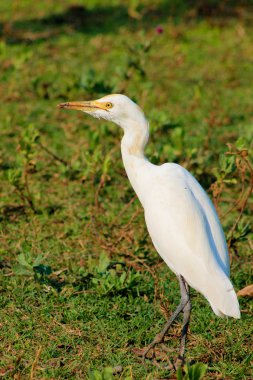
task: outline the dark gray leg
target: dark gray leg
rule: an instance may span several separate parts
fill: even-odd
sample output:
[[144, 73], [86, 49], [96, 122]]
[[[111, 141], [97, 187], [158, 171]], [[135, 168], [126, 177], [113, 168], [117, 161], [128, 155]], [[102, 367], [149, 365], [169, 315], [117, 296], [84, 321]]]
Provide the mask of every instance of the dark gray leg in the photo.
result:
[[180, 302], [178, 306], [159, 334], [156, 335], [153, 341], [146, 349], [143, 354], [143, 361], [144, 361], [149, 351], [154, 348], [157, 344], [162, 343], [167, 332], [170, 327], [179, 314], [183, 311], [184, 313], [183, 327], [181, 337], [180, 349], [179, 356], [180, 358], [184, 356], [185, 344], [186, 336], [188, 328], [191, 308], [188, 285], [181, 274], [178, 278], [180, 286], [181, 298]]
[[[182, 276], [182, 281], [184, 284], [184, 288], [183, 292], [184, 292], [186, 297], [188, 297], [188, 301], [183, 309], [183, 325], [181, 335], [180, 348], [178, 358], [176, 362], [176, 369], [184, 363], [184, 357], [186, 342], [186, 338], [188, 330], [190, 319], [191, 309], [191, 305], [189, 291], [189, 287], [183, 277]], [[181, 294], [182, 296], [182, 292], [181, 290]]]

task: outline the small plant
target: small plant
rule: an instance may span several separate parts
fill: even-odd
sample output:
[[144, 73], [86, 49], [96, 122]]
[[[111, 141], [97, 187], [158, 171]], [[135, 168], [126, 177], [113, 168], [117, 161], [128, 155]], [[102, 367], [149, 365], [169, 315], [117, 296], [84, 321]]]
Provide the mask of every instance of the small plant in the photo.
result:
[[[104, 368], [102, 371], [94, 370], [89, 370], [88, 375], [89, 376], [88, 379], [91, 380], [114, 380], [115, 378], [114, 374], [122, 372], [122, 368], [123, 367], [119, 366], [114, 368], [108, 367]], [[125, 370], [124, 372], [120, 377], [121, 380], [131, 380], [133, 379], [131, 375], [129, 375], [125, 374]], [[126, 372], [130, 373], [127, 367]]]
[[100, 256], [98, 265], [92, 267], [90, 264], [90, 271], [94, 273], [92, 273], [91, 284], [96, 290], [100, 294], [106, 295], [107, 294], [126, 293], [130, 291], [136, 291], [137, 284], [141, 274], [135, 272], [135, 271], [123, 268], [125, 263], [118, 263], [111, 262], [105, 254], [101, 254]]
[[65, 284], [64, 280], [58, 278], [53, 272], [51, 266], [46, 265], [42, 263], [45, 257], [40, 253], [33, 261], [29, 252], [25, 246], [24, 252], [18, 255], [17, 259], [18, 263], [14, 265], [13, 270], [16, 275], [33, 277], [36, 282], [44, 286], [47, 291], [51, 289], [55, 289], [56, 291], [60, 292], [62, 288]]
[[238, 249], [237, 247], [239, 243], [246, 241], [252, 232], [252, 227], [251, 229], [250, 223], [244, 223], [243, 221], [239, 221], [239, 222], [235, 224], [235, 228], [231, 228], [231, 230], [229, 231], [227, 236], [229, 244], [230, 249], [232, 249], [237, 255], [238, 253]]
[[215, 207], [219, 210], [219, 204], [224, 193], [228, 191], [231, 186], [240, 184], [241, 190], [238, 197], [228, 208], [225, 213], [221, 215], [221, 219], [230, 213], [237, 211], [237, 215], [234, 220], [233, 224], [228, 233], [228, 247], [233, 249], [236, 253], [236, 244], [244, 240], [250, 232], [250, 229], [247, 223], [243, 223], [242, 219], [248, 202], [253, 190], [253, 169], [248, 157], [248, 149], [246, 149], [243, 141], [239, 139], [235, 146], [231, 144], [227, 144], [229, 149], [225, 154], [221, 155], [219, 160], [220, 166], [214, 173], [217, 179], [211, 186]]
[[[207, 369], [207, 365], [206, 365], [202, 363], [198, 363], [191, 365], [188, 362], [183, 368], [182, 370], [181, 366], [177, 371], [177, 380], [199, 380], [203, 379], [203, 378], [206, 373]], [[183, 372], [184, 370], [184, 374]]]
[[133, 83], [145, 83], [145, 87], [150, 89], [153, 85], [148, 76], [147, 69], [147, 61], [149, 58], [149, 53], [152, 47], [154, 40], [156, 36], [147, 40], [144, 34], [140, 36], [139, 41], [131, 44], [125, 44], [128, 50], [125, 56], [125, 60], [124, 65], [118, 66], [116, 71], [119, 77], [114, 90], [117, 92], [123, 92], [123, 93], [131, 87]]
[[81, 80], [81, 88], [91, 95], [96, 94], [96, 96], [99, 94], [103, 95], [104, 94], [111, 93], [112, 91], [112, 87], [102, 79], [98, 77], [97, 73], [92, 69], [90, 69], [82, 75]]
[[95, 370], [94, 371], [90, 370], [89, 369], [88, 377], [89, 375], [89, 380], [113, 380], [114, 378], [113, 373], [113, 369], [111, 367], [107, 367], [101, 371]]
[[[23, 253], [25, 252], [21, 252], [17, 257], [18, 264], [14, 265], [13, 270], [16, 275], [28, 276], [32, 276], [35, 275], [36, 269], [37, 268], [42, 266], [41, 262], [42, 264], [43, 257], [40, 253], [37, 257], [33, 262], [29, 254], [29, 252]], [[49, 269], [47, 271], [49, 275], [52, 271], [50, 267], [46, 267]]]
[[28, 204], [34, 213], [38, 213], [38, 209], [36, 208], [33, 195], [30, 189], [29, 176], [37, 171], [36, 166], [36, 155], [37, 143], [39, 140], [39, 134], [33, 124], [29, 124], [24, 130], [21, 136], [19, 145], [18, 149], [18, 153], [16, 163], [16, 167], [8, 170], [7, 173], [7, 179], [10, 184], [15, 188], [21, 199], [24, 203]]

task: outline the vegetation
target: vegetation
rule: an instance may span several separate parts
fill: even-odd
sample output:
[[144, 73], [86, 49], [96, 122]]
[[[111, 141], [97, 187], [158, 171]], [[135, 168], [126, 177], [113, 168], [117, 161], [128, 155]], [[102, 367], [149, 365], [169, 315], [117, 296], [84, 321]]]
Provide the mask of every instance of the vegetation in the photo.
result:
[[[230, 249], [232, 280], [237, 291], [252, 283], [250, 215], [252, 211], [252, 166], [249, 158], [252, 152], [253, 114], [252, 108], [253, 90], [253, 36], [252, 11], [242, 3], [229, 1], [188, 2], [180, 0], [167, 2], [146, 0], [138, 1], [64, 0], [60, 2], [23, 0], [0, 2], [1, 28], [0, 54], [1, 74], [1, 98], [0, 159], [1, 173], [0, 226], [1, 308], [0, 377], [6, 379], [183, 379], [197, 379], [204, 375], [207, 365], [206, 379], [252, 379], [252, 304], [249, 297], [240, 298], [242, 320], [216, 318], [204, 297], [193, 291], [193, 312], [189, 337], [185, 373], [141, 364], [135, 350], [147, 345], [159, 330], [179, 300], [177, 279], [156, 254], [146, 230], [141, 207], [126, 177], [121, 161], [119, 143], [121, 132], [116, 126], [89, 118], [80, 113], [67, 113], [56, 108], [57, 104], [65, 100], [94, 99], [111, 92], [123, 92], [141, 105], [150, 121], [151, 139], [145, 154], [156, 164], [168, 161], [178, 162], [190, 170], [208, 192], [215, 203], [225, 231]], [[180, 320], [170, 331], [166, 344], [172, 351], [166, 354], [172, 362], [175, 357], [180, 334]], [[161, 368], [165, 358], [161, 356]]]

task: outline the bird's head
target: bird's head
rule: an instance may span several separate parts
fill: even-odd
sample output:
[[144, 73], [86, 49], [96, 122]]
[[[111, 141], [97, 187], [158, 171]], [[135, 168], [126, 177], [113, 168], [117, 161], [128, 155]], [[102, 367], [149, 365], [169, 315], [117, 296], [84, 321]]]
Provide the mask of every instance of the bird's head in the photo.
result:
[[100, 118], [111, 121], [122, 127], [124, 129], [128, 128], [130, 125], [143, 123], [146, 119], [141, 108], [126, 96], [119, 94], [112, 94], [93, 101], [78, 101], [62, 103], [58, 105], [59, 108], [73, 110], [79, 110], [88, 114], [96, 118]]

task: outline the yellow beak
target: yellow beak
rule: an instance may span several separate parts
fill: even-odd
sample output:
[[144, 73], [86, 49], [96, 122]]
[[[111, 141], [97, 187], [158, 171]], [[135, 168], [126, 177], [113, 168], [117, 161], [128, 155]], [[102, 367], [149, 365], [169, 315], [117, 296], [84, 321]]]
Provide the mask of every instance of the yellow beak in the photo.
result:
[[75, 101], [71, 102], [68, 102], [59, 104], [57, 107], [63, 109], [75, 110], [79, 110], [85, 112], [90, 112], [95, 111], [98, 109], [107, 110], [106, 105], [106, 103], [99, 102], [97, 101]]

